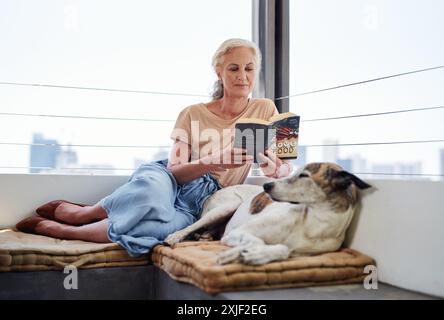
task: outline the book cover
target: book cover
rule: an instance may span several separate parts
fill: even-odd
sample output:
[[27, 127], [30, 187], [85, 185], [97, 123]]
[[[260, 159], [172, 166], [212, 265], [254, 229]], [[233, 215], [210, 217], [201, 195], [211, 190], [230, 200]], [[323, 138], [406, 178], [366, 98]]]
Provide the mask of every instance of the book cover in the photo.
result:
[[297, 159], [297, 152], [299, 129], [300, 116], [290, 112], [286, 112], [272, 117], [269, 121], [253, 118], [243, 118], [236, 122], [235, 127], [235, 139], [234, 146], [240, 148], [246, 148], [248, 154], [254, 155], [254, 162], [259, 163], [261, 162], [258, 156], [259, 153], [264, 153], [266, 149], [271, 149], [280, 159]]

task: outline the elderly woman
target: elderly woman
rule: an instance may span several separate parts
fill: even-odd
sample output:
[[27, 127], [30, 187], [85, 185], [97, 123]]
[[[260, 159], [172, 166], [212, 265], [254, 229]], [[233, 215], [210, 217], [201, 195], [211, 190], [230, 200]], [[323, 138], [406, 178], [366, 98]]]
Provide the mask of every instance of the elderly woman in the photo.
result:
[[[267, 99], [253, 99], [249, 98], [260, 69], [261, 57], [258, 47], [250, 41], [239, 39], [231, 39], [222, 43], [213, 57], [213, 66], [218, 78], [216, 83], [212, 102], [192, 105], [186, 108], [179, 114], [171, 137], [174, 143], [168, 160], [157, 161], [140, 166], [125, 184], [93, 206], [85, 206], [62, 200], [53, 201], [43, 205], [36, 210], [37, 214], [20, 222], [16, 226], [18, 230], [64, 239], [76, 239], [95, 242], [116, 242], [126, 249], [130, 255], [135, 256], [148, 252], [156, 245], [162, 242], [168, 235], [193, 223], [199, 218], [204, 202], [211, 194], [224, 187], [244, 183], [252, 163], [252, 156], [246, 154], [246, 149], [233, 148], [234, 126], [239, 118], [252, 117], [267, 120], [278, 112], [273, 102]], [[281, 160], [270, 151], [265, 155], [261, 154], [261, 168], [266, 176], [278, 178], [288, 175], [291, 171], [291, 165]]]

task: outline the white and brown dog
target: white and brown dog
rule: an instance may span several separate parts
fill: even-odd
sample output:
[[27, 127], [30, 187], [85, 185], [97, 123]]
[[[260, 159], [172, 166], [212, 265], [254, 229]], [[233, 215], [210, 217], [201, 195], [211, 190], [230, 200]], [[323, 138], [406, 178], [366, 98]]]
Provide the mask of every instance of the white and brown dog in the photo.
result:
[[344, 240], [346, 231], [353, 217], [359, 198], [357, 189], [365, 189], [371, 186], [334, 163], [311, 163], [292, 176], [266, 183], [262, 187], [253, 185], [238, 185], [225, 188], [218, 191], [206, 200], [201, 218], [195, 223], [168, 236], [165, 243], [171, 246], [197, 231], [227, 222], [221, 242], [232, 248], [219, 254], [218, 263], [223, 264], [237, 261], [249, 264], [263, 264], [293, 256], [314, 254], [338, 250]]

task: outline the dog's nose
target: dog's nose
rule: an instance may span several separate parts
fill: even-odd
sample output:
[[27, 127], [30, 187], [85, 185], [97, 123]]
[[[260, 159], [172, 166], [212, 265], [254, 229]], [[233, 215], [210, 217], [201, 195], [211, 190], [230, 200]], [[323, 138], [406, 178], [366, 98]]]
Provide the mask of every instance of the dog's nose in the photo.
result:
[[269, 192], [273, 189], [274, 185], [274, 183], [272, 182], [268, 182], [270, 183], [265, 183], [263, 186], [265, 192]]

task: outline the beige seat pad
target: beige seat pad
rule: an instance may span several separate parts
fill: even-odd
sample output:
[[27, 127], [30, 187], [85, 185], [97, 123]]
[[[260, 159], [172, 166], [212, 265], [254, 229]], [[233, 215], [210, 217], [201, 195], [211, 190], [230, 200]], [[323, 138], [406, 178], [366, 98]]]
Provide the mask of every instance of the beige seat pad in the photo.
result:
[[176, 280], [193, 284], [205, 291], [212, 294], [224, 291], [235, 291], [259, 289], [285, 288], [354, 283], [361, 283], [365, 277], [364, 266], [374, 264], [373, 259], [361, 253], [351, 249], [342, 249], [336, 252], [306, 257], [298, 257], [279, 262], [274, 262], [259, 266], [250, 266], [237, 263], [225, 265], [216, 265], [217, 253], [229, 249], [218, 241], [206, 242], [198, 242], [191, 241], [180, 243], [173, 248], [165, 246], [158, 246], [153, 249], [152, 262]]
[[149, 260], [147, 255], [141, 257], [135, 258], [130, 257], [124, 249], [115, 243], [95, 243], [76, 240], [61, 240], [43, 236], [24, 233], [9, 229], [4, 229], [0, 231], [0, 272], [15, 271], [30, 271], [63, 269], [66, 265], [73, 265], [80, 268], [144, 265], [148, 264]]

